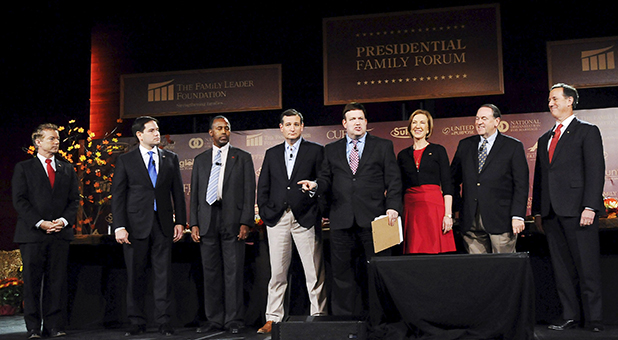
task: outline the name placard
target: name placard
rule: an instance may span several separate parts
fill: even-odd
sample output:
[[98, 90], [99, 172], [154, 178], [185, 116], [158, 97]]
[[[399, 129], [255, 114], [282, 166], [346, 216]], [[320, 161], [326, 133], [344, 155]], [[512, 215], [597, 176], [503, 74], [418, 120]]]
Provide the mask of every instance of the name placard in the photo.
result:
[[157, 116], [166, 116], [192, 114], [281, 109], [282, 105], [281, 90], [281, 64], [271, 65], [199, 70], [157, 73], [121, 75], [121, 117], [130, 118], [144, 115]]
[[486, 5], [351, 17], [329, 18], [323, 20], [324, 82], [324, 105], [342, 104], [353, 100], [360, 102], [377, 102], [403, 100], [471, 96], [504, 93], [502, 61], [502, 52], [499, 4]]
[[610, 86], [614, 86], [618, 85], [618, 70], [616, 67], [616, 58], [618, 54], [618, 37], [607, 37], [601, 38], [547, 42], [548, 70], [549, 86], [559, 82], [570, 84], [578, 88], [586, 88]]

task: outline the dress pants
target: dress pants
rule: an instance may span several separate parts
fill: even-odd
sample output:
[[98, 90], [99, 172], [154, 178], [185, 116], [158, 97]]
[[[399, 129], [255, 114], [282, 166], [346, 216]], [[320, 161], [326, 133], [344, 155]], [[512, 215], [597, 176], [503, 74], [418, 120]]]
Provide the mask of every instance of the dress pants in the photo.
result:
[[132, 325], [147, 325], [147, 315], [145, 308], [146, 287], [148, 286], [148, 279], [146, 272], [149, 256], [153, 275], [154, 319], [157, 324], [163, 324], [170, 321], [171, 290], [172, 275], [171, 271], [172, 249], [173, 241], [171, 237], [167, 237], [162, 233], [160, 221], [156, 217], [150, 235], [144, 239], [138, 239], [130, 238], [131, 244], [124, 244], [123, 248], [128, 280], [127, 289], [127, 315]]
[[291, 210], [287, 209], [275, 226], [269, 226], [267, 230], [269, 249], [271, 276], [268, 287], [268, 300], [266, 308], [266, 321], [281, 322], [284, 316], [284, 299], [286, 290], [288, 286], [288, 272], [292, 257], [293, 242], [296, 246], [303, 266], [310, 305], [310, 315], [315, 316], [327, 315], [326, 296], [324, 288], [325, 270], [322, 259], [322, 248], [321, 229], [317, 226], [306, 228], [300, 225], [296, 220]]
[[361, 227], [355, 224], [349, 229], [331, 229], [330, 234], [331, 261], [333, 280], [331, 292], [331, 309], [333, 315], [354, 316], [367, 316], [369, 303], [368, 276], [368, 262], [375, 256], [389, 256], [392, 252], [390, 248], [375, 254], [371, 226]]
[[549, 246], [558, 295], [562, 305], [564, 319], [570, 319], [581, 321], [580, 311], [583, 310], [585, 322], [601, 322], [603, 317], [602, 312], [602, 288], [600, 265], [599, 224], [597, 216], [592, 225], [583, 228], [579, 225], [580, 217], [563, 217], [551, 213], [548, 217], [544, 218], [542, 222]]
[[55, 235], [47, 235], [43, 242], [21, 244], [20, 249], [23, 265], [23, 271], [24, 317], [27, 329], [40, 331], [43, 322], [43, 333], [47, 333], [53, 329], [65, 331], [67, 317], [67, 268], [70, 242], [59, 238]]
[[214, 326], [228, 328], [233, 325], [239, 327], [244, 327], [243, 275], [245, 252], [245, 242], [237, 239], [237, 234], [232, 233], [229, 226], [223, 226], [221, 222], [221, 202], [215, 202], [211, 208], [211, 223], [206, 235], [202, 235], [200, 246], [204, 279], [204, 290], [205, 312], [207, 320]]
[[485, 230], [480, 211], [479, 213], [478, 209], [471, 229], [462, 233], [465, 249], [471, 254], [494, 253], [515, 253], [517, 237], [512, 231], [510, 232], [498, 234], [490, 234]]

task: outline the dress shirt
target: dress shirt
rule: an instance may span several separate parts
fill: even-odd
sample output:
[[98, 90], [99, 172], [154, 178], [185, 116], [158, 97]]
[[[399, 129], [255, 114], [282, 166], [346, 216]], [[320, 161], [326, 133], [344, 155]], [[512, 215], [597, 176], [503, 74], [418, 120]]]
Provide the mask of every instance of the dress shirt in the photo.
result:
[[[38, 153], [37, 152], [37, 157], [41, 163], [48, 177], [50, 176], [47, 172], [47, 165], [46, 160], [47, 158]], [[51, 165], [55, 172], [56, 170], [57, 172], [55, 156], [51, 156]], [[61, 220], [66, 228], [67, 224], [68, 226], [68, 222], [64, 217], [60, 217], [59, 220]], [[44, 220], [40, 220], [35, 225], [38, 229], [42, 223], [44, 222]]]
[[[357, 140], [357, 142], [356, 146], [358, 150], [359, 159], [359, 163], [362, 158], [362, 154], [364, 149], [367, 133], [364, 134], [364, 135]], [[351, 138], [347, 135], [346, 136], [346, 158], [349, 164], [350, 157], [350, 153], [354, 146]]]
[[148, 169], [150, 158], [150, 154], [147, 152], [152, 151], [154, 152], [153, 157], [152, 157], [155, 164], [155, 168], [158, 175], [159, 173], [159, 168], [160, 158], [159, 156], [158, 147], [154, 147], [153, 149], [149, 150], [144, 147], [140, 144], [139, 147], [146, 169]]
[[285, 160], [288, 179], [291, 177], [299, 147], [302, 139], [302, 137], [295, 142], [291, 145], [286, 141], [285, 144], [284, 158]]
[[[562, 127], [561, 127], [559, 139], [563, 136], [570, 123], [572, 122], [575, 117], [575, 115], [571, 115], [563, 121], [561, 122], [557, 122], [557, 120], [554, 127], [551, 132], [554, 132], [559, 124], [562, 124]], [[551, 142], [554, 137], [553, 133], [552, 133], [548, 141], [547, 146], [548, 151], [549, 149]]]
[[229, 149], [229, 142], [221, 148], [219, 148], [213, 144], [212, 149], [213, 150], [212, 154], [212, 158], [211, 162], [214, 162], [215, 157], [218, 150], [221, 150], [221, 165], [219, 177], [218, 182], [217, 196], [217, 200], [220, 200], [224, 197], [222, 197], [224, 177], [227, 157]]
[[[488, 156], [494, 143], [498, 134], [496, 130], [493, 134], [487, 138], [486, 137], [487, 142], [485, 147], [487, 148], [487, 154]], [[480, 148], [484, 139], [486, 139], [482, 136], [480, 136], [479, 144], [478, 145], [477, 150], [480, 150]]]

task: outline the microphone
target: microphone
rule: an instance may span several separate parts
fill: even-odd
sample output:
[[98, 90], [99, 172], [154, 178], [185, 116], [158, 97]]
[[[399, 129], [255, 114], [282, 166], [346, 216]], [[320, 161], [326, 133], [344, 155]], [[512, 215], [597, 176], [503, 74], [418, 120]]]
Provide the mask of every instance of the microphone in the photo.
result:
[[215, 165], [220, 166], [223, 164], [219, 162], [216, 162]]
[[478, 151], [480, 152], [484, 152], [483, 151], [485, 147], [484, 145], [481, 145]]

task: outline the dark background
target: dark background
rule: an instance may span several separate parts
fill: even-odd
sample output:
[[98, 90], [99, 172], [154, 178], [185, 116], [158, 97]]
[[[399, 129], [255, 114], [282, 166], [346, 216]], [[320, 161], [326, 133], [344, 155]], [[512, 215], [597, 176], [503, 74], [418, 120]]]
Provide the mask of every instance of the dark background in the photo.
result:
[[[331, 125], [341, 123], [341, 106], [323, 106], [322, 19], [341, 16], [408, 11], [500, 2], [501, 16], [505, 95], [366, 104], [369, 121], [389, 121], [406, 119], [409, 112], [420, 107], [427, 108], [437, 117], [473, 116], [480, 105], [488, 101], [498, 105], [504, 113], [547, 112], [548, 77], [547, 73], [546, 42], [551, 41], [613, 36], [618, 35], [618, 28], [615, 21], [616, 5], [605, 1], [442, 1], [402, 1], [387, 5], [380, 1], [335, 3], [306, 2], [302, 4], [280, 2], [276, 4], [228, 1], [218, 2], [140, 2], [139, 6], [113, 0], [92, 5], [61, 1], [43, 1], [3, 5], [3, 18], [0, 29], [0, 43], [3, 47], [0, 60], [3, 84], [0, 98], [1, 130], [5, 142], [0, 149], [0, 249], [14, 249], [12, 239], [16, 216], [11, 201], [10, 181], [15, 163], [30, 157], [21, 150], [30, 145], [30, 134], [39, 123], [48, 122], [64, 125], [71, 119], [76, 119], [79, 126], [89, 127], [90, 69], [90, 48], [91, 28], [98, 24], [114, 25], [122, 30], [127, 45], [121, 48], [129, 52], [135, 73], [172, 71], [272, 64], [282, 64], [283, 109], [293, 107], [305, 114], [305, 125]], [[280, 110], [228, 113], [234, 131], [277, 127]], [[206, 132], [209, 115], [194, 115], [160, 119], [163, 134]], [[580, 109], [618, 107], [618, 92], [616, 87], [580, 90]], [[124, 135], [130, 135], [130, 119], [121, 126]]]

